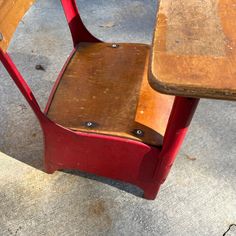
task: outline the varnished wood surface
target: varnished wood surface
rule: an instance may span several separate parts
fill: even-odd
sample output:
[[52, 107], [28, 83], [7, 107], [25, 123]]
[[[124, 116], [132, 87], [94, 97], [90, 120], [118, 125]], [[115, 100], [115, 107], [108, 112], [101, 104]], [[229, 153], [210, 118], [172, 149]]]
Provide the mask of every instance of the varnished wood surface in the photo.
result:
[[[152, 89], [147, 81], [147, 77], [149, 53], [149, 46], [141, 44], [119, 44], [118, 48], [113, 48], [111, 44], [101, 43], [81, 43], [66, 69], [60, 82], [56, 90], [47, 115], [52, 120], [61, 125], [77, 131], [88, 132], [118, 136], [141, 141], [149, 144], [158, 146], [162, 144], [162, 139], [167, 123], [174, 97], [161, 94]], [[135, 130], [140, 130], [144, 132], [144, 136], [138, 136], [134, 134]], [[90, 128], [86, 127], [86, 122], [92, 122], [96, 125]]]
[[222, 99], [236, 100], [236, 4], [236, 0], [161, 0], [159, 10], [157, 16], [157, 23], [153, 41], [153, 45], [149, 75], [149, 80], [152, 87], [164, 93], [194, 97], [202, 97]]
[[17, 27], [19, 22], [29, 8], [34, 2], [34, 0], [0, 0], [0, 48], [4, 51], [6, 51], [12, 37]]

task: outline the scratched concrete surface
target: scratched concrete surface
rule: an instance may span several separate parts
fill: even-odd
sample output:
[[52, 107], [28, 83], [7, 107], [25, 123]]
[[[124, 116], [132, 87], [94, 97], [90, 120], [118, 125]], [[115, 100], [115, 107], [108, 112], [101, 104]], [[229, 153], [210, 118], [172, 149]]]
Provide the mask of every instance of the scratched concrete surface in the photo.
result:
[[[0, 235], [112, 235], [167, 235], [172, 236], [207, 235], [223, 235], [228, 229], [231, 224], [236, 223], [236, 103], [220, 101], [202, 100], [196, 114], [187, 137], [171, 173], [155, 201], [148, 201], [141, 198], [141, 191], [132, 186], [98, 177], [77, 172], [66, 171], [48, 175], [42, 171], [42, 157], [43, 153], [42, 134], [39, 125], [32, 112], [12, 82], [2, 66], [0, 66], [0, 148], [1, 152], [0, 157]], [[10, 54], [33, 90], [41, 106], [44, 107], [51, 88], [61, 67], [71, 49], [71, 41], [70, 36], [61, 7], [58, 0], [38, 0], [21, 22], [9, 49]], [[107, 41], [129, 41], [150, 43], [155, 16], [156, 1], [152, 0], [107, 1], [103, 0], [78, 0], [84, 21], [88, 27], [97, 36]], [[41, 64], [46, 71], [35, 70], [36, 64]], [[234, 225], [226, 235], [236, 235]]]

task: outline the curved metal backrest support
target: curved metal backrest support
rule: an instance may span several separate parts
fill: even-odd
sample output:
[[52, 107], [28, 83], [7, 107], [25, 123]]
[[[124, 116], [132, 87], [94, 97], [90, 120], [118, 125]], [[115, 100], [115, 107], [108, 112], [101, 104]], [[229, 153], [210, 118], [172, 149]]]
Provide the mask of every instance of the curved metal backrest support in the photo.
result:
[[99, 42], [100, 40], [93, 36], [87, 29], [83, 23], [78, 10], [75, 0], [61, 0], [61, 4], [62, 4], [67, 21], [70, 29], [73, 41], [75, 47], [77, 46], [79, 42]]
[[30, 7], [35, 1], [36, 0], [3, 0], [5, 1], [0, 1], [0, 48], [4, 51], [6, 51], [9, 45], [11, 39], [21, 19]]

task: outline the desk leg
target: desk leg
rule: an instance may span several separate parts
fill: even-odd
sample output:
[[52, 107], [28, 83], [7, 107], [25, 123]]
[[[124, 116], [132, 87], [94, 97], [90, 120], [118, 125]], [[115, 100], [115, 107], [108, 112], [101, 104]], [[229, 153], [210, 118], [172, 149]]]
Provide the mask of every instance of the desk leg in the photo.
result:
[[159, 157], [161, 160], [160, 164], [157, 168], [154, 175], [154, 182], [162, 184], [165, 180], [182, 144], [196, 109], [199, 102], [199, 98], [194, 98], [176, 97], [173, 106], [171, 114], [168, 123], [164, 138], [163, 146]]

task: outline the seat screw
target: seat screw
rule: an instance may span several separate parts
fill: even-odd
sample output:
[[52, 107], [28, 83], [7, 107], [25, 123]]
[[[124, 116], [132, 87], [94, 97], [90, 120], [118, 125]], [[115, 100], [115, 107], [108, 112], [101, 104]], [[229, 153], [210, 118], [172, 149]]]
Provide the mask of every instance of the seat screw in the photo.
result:
[[3, 39], [3, 36], [1, 32], [0, 33], [0, 41], [4, 40]]
[[144, 135], [144, 131], [143, 131], [139, 129], [135, 129], [134, 132], [135, 135], [141, 137], [145, 136]]
[[114, 48], [118, 48], [120, 46], [116, 44], [112, 44], [112, 46], [110, 47]]
[[85, 123], [85, 126], [89, 128], [92, 128], [96, 126], [97, 125], [93, 122], [89, 121]]

